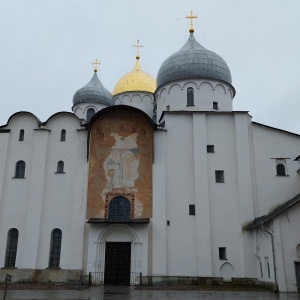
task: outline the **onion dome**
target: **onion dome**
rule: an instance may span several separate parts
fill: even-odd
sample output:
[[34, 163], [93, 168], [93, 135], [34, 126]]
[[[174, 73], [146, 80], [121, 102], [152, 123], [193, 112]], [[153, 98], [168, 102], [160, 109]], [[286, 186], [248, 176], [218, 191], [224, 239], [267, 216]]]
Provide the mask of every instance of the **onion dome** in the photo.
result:
[[96, 103], [105, 105], [109, 106], [113, 105], [112, 96], [110, 92], [103, 86], [99, 79], [97, 75], [97, 67], [95, 67], [94, 70], [94, 74], [92, 78], [89, 83], [77, 91], [76, 92], [73, 97], [73, 105], [84, 103]]
[[121, 93], [134, 91], [138, 91], [154, 93], [156, 89], [156, 81], [154, 77], [153, 77], [149, 74], [143, 71], [140, 65], [139, 60], [140, 57], [137, 54], [136, 58], [136, 62], [135, 66], [132, 71], [126, 74], [122, 77], [120, 78], [115, 87], [113, 91], [113, 96]]
[[189, 38], [184, 46], [178, 51], [165, 60], [158, 71], [157, 80], [157, 86], [159, 87], [166, 83], [173, 81], [182, 79], [199, 78], [214, 79], [223, 81], [231, 85], [231, 73], [225, 61], [220, 56], [213, 52], [208, 50], [198, 43], [193, 34], [193, 28], [190, 32]]

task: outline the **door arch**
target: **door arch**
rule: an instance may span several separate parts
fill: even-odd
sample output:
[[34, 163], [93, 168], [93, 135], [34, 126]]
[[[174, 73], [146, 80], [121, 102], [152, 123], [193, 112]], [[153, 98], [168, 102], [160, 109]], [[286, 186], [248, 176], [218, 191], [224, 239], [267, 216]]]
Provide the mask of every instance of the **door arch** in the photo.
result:
[[97, 241], [95, 272], [103, 275], [101, 280], [103, 285], [104, 283], [105, 259], [106, 243], [119, 242], [126, 242], [131, 244], [130, 264], [130, 284], [135, 285], [139, 283], [139, 274], [142, 269], [142, 264], [141, 257], [142, 245], [136, 232], [132, 227], [126, 224], [111, 224], [106, 226], [99, 235]]

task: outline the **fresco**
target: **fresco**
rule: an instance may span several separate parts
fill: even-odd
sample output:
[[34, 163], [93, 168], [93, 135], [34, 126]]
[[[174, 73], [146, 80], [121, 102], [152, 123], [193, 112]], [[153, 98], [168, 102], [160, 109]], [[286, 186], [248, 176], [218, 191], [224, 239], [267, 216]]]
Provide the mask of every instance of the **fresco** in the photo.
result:
[[111, 148], [111, 152], [107, 158], [104, 162], [104, 166], [105, 174], [107, 181], [106, 188], [120, 188], [124, 187], [133, 188], [135, 185], [135, 181], [139, 176], [138, 171], [138, 167], [140, 162], [139, 149], [137, 144], [137, 140], [138, 134], [136, 133], [130, 135], [126, 137], [121, 136], [116, 133], [110, 133], [115, 139], [115, 145]]
[[87, 218], [94, 218], [107, 219], [109, 203], [115, 196], [124, 196], [131, 202], [131, 218], [151, 218], [152, 214], [152, 174], [153, 152], [153, 127], [151, 122], [145, 114], [135, 109], [128, 107], [122, 107], [118, 106], [107, 109], [96, 118], [93, 123], [90, 130], [88, 200]]

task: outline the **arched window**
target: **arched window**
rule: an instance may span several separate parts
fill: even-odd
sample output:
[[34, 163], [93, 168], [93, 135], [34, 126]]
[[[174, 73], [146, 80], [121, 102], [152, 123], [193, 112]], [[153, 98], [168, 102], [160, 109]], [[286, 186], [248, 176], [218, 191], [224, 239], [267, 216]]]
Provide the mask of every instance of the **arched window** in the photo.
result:
[[119, 222], [125, 222], [130, 221], [130, 210], [131, 208], [129, 200], [124, 197], [120, 196], [117, 196], [110, 201], [109, 206], [109, 211], [108, 218], [110, 221]]
[[187, 90], [187, 106], [194, 106], [194, 89], [190, 87]]
[[63, 161], [59, 161], [57, 164], [57, 173], [64, 173], [64, 162]]
[[9, 268], [11, 267], [15, 267], [17, 253], [18, 237], [19, 233], [17, 229], [13, 228], [8, 231], [7, 243], [6, 252], [5, 263], [5, 267]]
[[24, 139], [24, 129], [21, 129], [19, 133], [19, 141], [23, 141]]
[[26, 166], [25, 162], [21, 160], [16, 163], [15, 174], [15, 178], [25, 178], [25, 166]]
[[59, 268], [60, 262], [61, 246], [62, 236], [62, 232], [61, 230], [56, 228], [57, 229], [52, 230], [51, 236], [50, 247], [49, 264], [49, 268]]
[[87, 114], [86, 121], [89, 121], [94, 114], [95, 114], [95, 110], [93, 108], [89, 108], [87, 111]]
[[61, 131], [61, 136], [60, 141], [65, 141], [66, 139], [66, 131], [67, 130], [63, 129]]
[[277, 164], [276, 168], [277, 174], [277, 176], [286, 176], [286, 173], [284, 164], [280, 164], [282, 163], [278, 164]]

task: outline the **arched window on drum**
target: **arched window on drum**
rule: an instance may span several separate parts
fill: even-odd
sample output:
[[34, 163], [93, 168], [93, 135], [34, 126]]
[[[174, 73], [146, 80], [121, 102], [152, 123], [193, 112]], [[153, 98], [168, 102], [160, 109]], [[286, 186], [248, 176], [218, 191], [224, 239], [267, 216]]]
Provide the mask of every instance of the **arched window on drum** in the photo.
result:
[[89, 108], [87, 111], [86, 121], [90, 121], [91, 117], [95, 114], [95, 110], [93, 108]]
[[194, 89], [191, 87], [190, 86], [187, 90], [187, 106], [194, 106]]
[[108, 217], [109, 221], [116, 222], [126, 222], [130, 221], [131, 209], [131, 205], [128, 199], [122, 196], [117, 196], [110, 201], [109, 206]]

